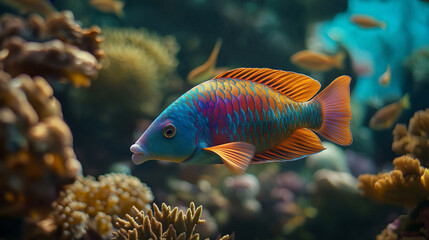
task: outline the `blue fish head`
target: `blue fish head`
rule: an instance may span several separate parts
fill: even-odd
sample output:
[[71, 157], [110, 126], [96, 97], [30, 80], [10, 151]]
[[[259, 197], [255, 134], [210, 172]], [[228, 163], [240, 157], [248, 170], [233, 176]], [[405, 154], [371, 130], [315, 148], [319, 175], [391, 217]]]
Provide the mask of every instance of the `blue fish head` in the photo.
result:
[[173, 111], [169, 108], [164, 111], [149, 127], [130, 149], [133, 154], [132, 159], [135, 164], [140, 164], [149, 160], [162, 160], [176, 162], [182, 162], [192, 156], [197, 149], [198, 143], [198, 134], [197, 129], [194, 125], [192, 120], [188, 114], [181, 114], [180, 111]]

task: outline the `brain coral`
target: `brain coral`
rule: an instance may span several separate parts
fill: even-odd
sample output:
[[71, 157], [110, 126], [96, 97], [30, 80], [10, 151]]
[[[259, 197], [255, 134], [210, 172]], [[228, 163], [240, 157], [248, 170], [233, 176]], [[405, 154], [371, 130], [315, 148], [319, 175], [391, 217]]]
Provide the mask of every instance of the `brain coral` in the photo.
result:
[[408, 206], [413, 206], [429, 197], [429, 169], [420, 166], [419, 160], [406, 155], [394, 159], [393, 163], [395, 167], [393, 171], [386, 173], [380, 173], [377, 175], [366, 174], [359, 176], [358, 188], [362, 190], [364, 195], [379, 201], [395, 205]]
[[102, 237], [107, 237], [112, 233], [113, 229], [112, 221], [118, 217], [124, 217], [130, 211], [132, 206], [135, 206], [146, 211], [150, 208], [149, 203], [153, 202], [153, 196], [149, 187], [142, 183], [135, 177], [123, 174], [106, 174], [99, 177], [97, 182], [92, 176], [85, 177], [81, 177], [72, 185], [68, 186], [64, 192], [61, 192], [61, 196], [54, 204], [54, 210], [53, 214], [55, 222], [59, 227], [60, 235], [62, 239], [77, 239], [82, 237], [88, 229], [94, 230]]
[[[153, 204], [153, 211], [149, 209], [145, 215], [145, 211], [140, 211], [135, 207], [133, 207], [134, 217], [127, 214], [125, 219], [118, 219], [117, 223], [118, 229], [114, 234], [113, 240], [159, 240], [163, 239], [174, 240], [199, 240], [200, 238], [199, 234], [194, 232], [195, 227], [199, 224], [204, 223], [204, 220], [200, 219], [202, 212], [202, 206], [200, 206], [196, 209], [194, 204], [192, 201], [189, 207], [185, 213], [176, 207], [172, 211], [170, 206], [163, 204], [160, 211], [156, 204]], [[221, 238], [218, 237], [219, 240], [234, 240], [234, 235], [226, 235]]]
[[410, 119], [408, 131], [405, 125], [401, 124], [397, 124], [393, 132], [394, 137], [394, 141], [392, 145], [392, 149], [398, 154], [410, 154], [415, 157], [419, 159], [422, 165], [429, 168], [429, 108], [424, 111], [419, 111], [414, 114], [414, 116]]
[[31, 78], [25, 74], [12, 79], [7, 73], [0, 71], [0, 215], [24, 215], [31, 211], [46, 211], [59, 194], [59, 190], [66, 184], [72, 183], [76, 177], [80, 174], [81, 166], [74, 153], [72, 136], [69, 128], [62, 119], [61, 106], [53, 95], [53, 90], [43, 78], [39, 77]]

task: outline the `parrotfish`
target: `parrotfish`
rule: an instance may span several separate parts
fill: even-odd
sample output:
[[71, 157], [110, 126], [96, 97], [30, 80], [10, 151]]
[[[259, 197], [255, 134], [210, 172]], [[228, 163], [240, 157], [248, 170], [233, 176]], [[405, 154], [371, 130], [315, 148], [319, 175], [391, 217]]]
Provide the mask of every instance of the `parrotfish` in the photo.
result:
[[409, 109], [410, 105], [409, 95], [405, 94], [399, 101], [388, 105], [382, 108], [375, 113], [370, 120], [370, 121], [369, 125], [371, 129], [378, 130], [382, 130], [387, 129], [393, 126], [393, 124], [397, 121], [401, 114], [404, 109]]
[[343, 68], [343, 64], [345, 56], [343, 52], [339, 52], [338, 54], [331, 56], [321, 53], [310, 50], [303, 50], [298, 52], [291, 56], [291, 62], [300, 67], [308, 70], [315, 71], [328, 71], [335, 67], [341, 69]]
[[350, 105], [350, 77], [345, 75], [337, 78], [321, 92], [315, 96], [320, 88], [319, 82], [303, 74], [264, 68], [238, 68], [221, 74], [196, 86], [181, 96], [160, 114], [131, 148], [133, 163], [139, 164], [149, 160], [163, 160], [181, 163], [204, 164], [224, 164], [231, 172], [242, 175], [250, 164], [296, 160], [319, 152], [325, 149], [315, 132], [338, 145], [349, 145], [352, 141], [350, 129], [351, 112]]
[[350, 21], [355, 24], [362, 28], [380, 28], [383, 30], [387, 29], [386, 28], [386, 23], [378, 20], [370, 16], [366, 15], [361, 15], [355, 14], [357, 15], [353, 15], [350, 17]]
[[220, 50], [222, 44], [222, 40], [218, 39], [207, 61], [203, 64], [194, 69], [188, 74], [187, 79], [189, 83], [196, 85], [214, 76], [216, 62], [218, 54]]

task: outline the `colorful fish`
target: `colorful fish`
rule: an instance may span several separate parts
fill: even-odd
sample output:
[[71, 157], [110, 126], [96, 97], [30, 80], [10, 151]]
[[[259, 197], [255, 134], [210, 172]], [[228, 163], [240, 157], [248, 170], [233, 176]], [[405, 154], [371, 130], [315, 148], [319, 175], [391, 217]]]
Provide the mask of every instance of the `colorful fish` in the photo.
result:
[[378, 20], [370, 16], [366, 15], [361, 15], [355, 14], [357, 15], [353, 15], [350, 17], [350, 21], [355, 24], [362, 28], [380, 28], [383, 30], [387, 29], [386, 28], [386, 23]]
[[188, 75], [187, 78], [188, 82], [195, 85], [200, 83], [214, 76], [216, 62], [218, 54], [222, 44], [222, 40], [218, 39], [213, 49], [211, 54], [208, 59], [203, 65], [199, 66], [191, 71]]
[[370, 120], [369, 124], [370, 128], [376, 130], [380, 130], [387, 129], [393, 126], [393, 124], [397, 121], [401, 114], [404, 108], [405, 109], [409, 109], [410, 105], [409, 95], [405, 94], [400, 101], [390, 104], [382, 108], [376, 112]]
[[110, 13], [114, 13], [119, 17], [123, 17], [123, 12], [124, 2], [115, 0], [90, 0], [90, 4], [99, 10], [103, 12]]
[[335, 67], [341, 69], [343, 68], [343, 64], [345, 55], [342, 51], [337, 54], [332, 56], [310, 50], [304, 50], [298, 52], [291, 56], [291, 62], [300, 67], [308, 70], [315, 71], [328, 71]]
[[314, 131], [335, 143], [348, 146], [352, 141], [350, 129], [351, 112], [350, 107], [350, 76], [340, 76], [320, 93], [313, 98], [320, 88], [319, 82], [303, 74], [263, 68], [240, 68], [228, 71], [194, 87], [179, 98], [161, 113], [131, 148], [133, 162], [139, 164], [149, 160], [163, 160], [182, 163], [205, 164], [214, 164], [223, 163], [233, 173], [244, 174], [249, 164], [295, 160], [325, 150]]
[[391, 70], [390, 65], [388, 65], [386, 70], [379, 78], [379, 84], [384, 87], [386, 87], [390, 85], [391, 79]]

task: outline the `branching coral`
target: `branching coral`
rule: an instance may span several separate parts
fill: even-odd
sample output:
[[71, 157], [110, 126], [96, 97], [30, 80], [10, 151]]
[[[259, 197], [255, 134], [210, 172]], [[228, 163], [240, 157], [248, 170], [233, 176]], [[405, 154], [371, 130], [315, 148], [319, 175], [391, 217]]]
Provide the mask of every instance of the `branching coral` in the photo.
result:
[[50, 16], [45, 20], [37, 15], [31, 15], [27, 20], [6, 13], [0, 20], [0, 47], [3, 48], [0, 55], [0, 68], [14, 76], [24, 73], [34, 76], [38, 75], [50, 79], [54, 79], [69, 80], [77, 86], [88, 86], [90, 83], [89, 79], [95, 79], [98, 75], [101, 65], [98, 61], [103, 55], [103, 51], [98, 48], [102, 40], [98, 35], [101, 31], [99, 28], [94, 26], [89, 29], [82, 29], [74, 20], [73, 14], [68, 11], [60, 13], [56, 13]]
[[[125, 219], [118, 219], [117, 224], [118, 229], [114, 234], [113, 240], [147, 240], [151, 239], [156, 240], [160, 239], [179, 240], [199, 240], [200, 238], [199, 234], [194, 232], [195, 227], [199, 224], [204, 223], [204, 220], [200, 219], [202, 212], [202, 206], [200, 206], [197, 209], [192, 201], [185, 214], [182, 210], [179, 211], [177, 207], [172, 210], [170, 206], [163, 204], [160, 211], [156, 204], [153, 204], [153, 210], [148, 210], [146, 214], [135, 207], [133, 207], [134, 217], [127, 214]], [[219, 240], [233, 240], [233, 236], [226, 235]]]
[[388, 173], [380, 173], [377, 175], [366, 174], [359, 176], [358, 188], [360, 188], [365, 196], [375, 199], [379, 201], [395, 205], [408, 206], [413, 206], [429, 197], [429, 170], [421, 166], [419, 160], [406, 155], [396, 158], [393, 162], [395, 167], [394, 170]]
[[137, 178], [123, 174], [108, 174], [99, 177], [97, 182], [93, 177], [81, 177], [72, 185], [68, 186], [64, 192], [61, 192], [61, 196], [54, 204], [54, 211], [53, 215], [56, 223], [59, 225], [60, 235], [62, 239], [77, 239], [82, 237], [88, 229], [93, 229], [103, 237], [109, 236], [113, 230], [112, 220], [118, 217], [124, 217], [130, 210], [133, 205], [146, 211], [150, 208], [149, 205], [153, 200], [153, 196], [151, 190], [144, 184], [140, 182]]
[[397, 124], [393, 132], [394, 137], [394, 141], [392, 145], [392, 149], [398, 154], [410, 154], [415, 157], [419, 159], [422, 165], [429, 168], [429, 108], [424, 111], [419, 111], [414, 114], [414, 116], [410, 119], [408, 131], [405, 125], [401, 124]]
[[40, 77], [31, 78], [25, 75], [21, 75], [13, 79], [5, 72], [0, 71], [0, 204], [0, 215], [21, 215], [26, 214], [31, 210], [46, 210], [58, 195], [58, 191], [65, 185], [72, 182], [82, 170], [80, 164], [76, 159], [72, 146], [72, 136], [70, 130], [62, 119], [62, 114], [59, 102], [54, 98], [52, 89], [46, 81]]

